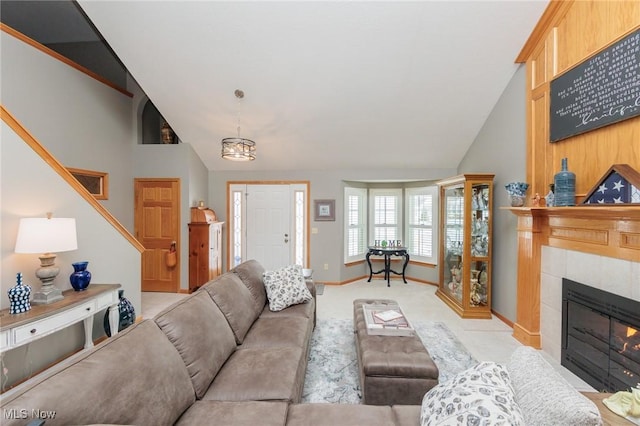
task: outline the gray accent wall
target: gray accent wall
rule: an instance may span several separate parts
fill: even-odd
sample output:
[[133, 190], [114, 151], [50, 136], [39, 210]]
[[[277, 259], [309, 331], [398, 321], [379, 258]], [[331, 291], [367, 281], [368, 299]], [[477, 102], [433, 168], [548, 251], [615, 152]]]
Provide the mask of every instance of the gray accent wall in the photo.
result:
[[180, 289], [188, 289], [188, 244], [189, 240], [188, 225], [190, 221], [190, 207], [195, 206], [199, 200], [207, 200], [208, 186], [208, 171], [193, 149], [190, 144], [139, 144], [134, 147], [134, 178], [176, 178], [180, 180], [180, 195], [181, 199], [180, 220], [180, 246], [179, 250], [180, 262]]
[[[367, 263], [344, 264], [343, 235], [344, 188], [347, 182], [370, 181], [433, 181], [454, 175], [456, 171], [452, 169], [413, 169], [401, 170], [389, 169], [387, 170], [343, 170], [333, 171], [311, 170], [276, 171], [209, 171], [209, 206], [214, 209], [219, 219], [227, 223], [227, 182], [249, 181], [253, 182], [286, 181], [310, 181], [309, 201], [311, 209], [310, 228], [317, 228], [318, 232], [310, 235], [310, 268], [314, 270], [314, 280], [334, 283], [350, 281], [369, 274]], [[314, 199], [335, 199], [336, 221], [325, 222], [313, 222], [313, 203]], [[410, 265], [407, 271], [407, 276], [431, 282], [437, 282], [437, 268]], [[223, 269], [227, 270], [227, 225], [223, 229]], [[323, 270], [324, 264], [328, 264], [328, 270]], [[259, 155], [260, 145], [257, 141]]]
[[517, 282], [517, 223], [515, 215], [499, 207], [509, 206], [509, 201], [504, 187], [507, 183], [515, 181], [526, 181], [526, 114], [525, 83], [526, 71], [524, 65], [520, 65], [490, 114], [476, 138], [458, 167], [458, 173], [482, 172], [495, 174], [493, 201], [494, 208], [493, 225], [493, 259], [492, 280], [493, 310], [512, 321], [516, 320]]
[[[132, 117], [132, 99], [3, 32], [0, 36], [2, 49], [0, 102], [45, 148], [65, 166], [101, 171], [109, 173], [109, 199], [101, 202], [125, 228], [133, 230], [132, 147], [135, 133]], [[40, 285], [34, 274], [39, 264], [38, 255], [14, 254], [19, 219], [23, 217], [44, 217], [48, 211], [56, 217], [76, 217], [78, 250], [58, 254], [57, 263], [61, 270], [55, 284], [63, 290], [70, 289], [69, 276], [72, 271], [71, 262], [88, 260], [93, 283], [120, 283], [139, 315], [141, 311], [140, 276], [141, 256], [137, 249], [109, 223], [66, 182], [9, 127], [3, 121], [0, 151], [1, 223], [1, 257], [0, 308], [8, 308], [7, 290], [15, 285], [15, 273], [22, 272], [26, 283], [37, 289]], [[77, 325], [6, 353], [2, 361], [9, 371], [9, 384], [43, 368], [56, 360], [81, 348], [84, 343], [82, 324]], [[94, 323], [93, 338], [102, 337], [102, 314], [96, 314]]]

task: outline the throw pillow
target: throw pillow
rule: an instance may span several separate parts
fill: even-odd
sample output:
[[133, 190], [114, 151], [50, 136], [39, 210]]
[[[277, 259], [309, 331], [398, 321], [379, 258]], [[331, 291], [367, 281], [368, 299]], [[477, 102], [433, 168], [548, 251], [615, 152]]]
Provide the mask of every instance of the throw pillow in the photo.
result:
[[301, 265], [290, 265], [274, 271], [268, 271], [263, 273], [263, 280], [269, 303], [269, 307], [271, 311], [280, 311], [290, 306], [306, 302], [311, 300], [312, 296], [306, 285], [302, 272]]
[[504, 366], [491, 362], [483, 362], [458, 374], [450, 380], [436, 386], [426, 393], [422, 401], [420, 421], [422, 426], [443, 425], [469, 425], [516, 426], [525, 424], [521, 411], [515, 400], [514, 392], [511, 386], [508, 372]]

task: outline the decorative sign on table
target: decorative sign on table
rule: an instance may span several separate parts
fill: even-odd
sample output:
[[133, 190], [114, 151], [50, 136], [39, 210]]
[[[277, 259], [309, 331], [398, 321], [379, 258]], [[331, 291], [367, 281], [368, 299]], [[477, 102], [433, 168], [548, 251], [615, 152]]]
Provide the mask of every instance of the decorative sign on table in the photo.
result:
[[640, 115], [640, 28], [551, 81], [550, 88], [550, 141], [554, 142]]

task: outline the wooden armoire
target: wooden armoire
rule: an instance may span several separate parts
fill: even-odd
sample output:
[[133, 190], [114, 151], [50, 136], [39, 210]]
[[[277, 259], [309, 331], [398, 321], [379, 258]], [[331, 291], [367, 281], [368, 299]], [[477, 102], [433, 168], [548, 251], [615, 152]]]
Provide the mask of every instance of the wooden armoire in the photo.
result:
[[221, 239], [223, 222], [219, 222], [214, 211], [210, 209], [193, 207], [191, 210], [191, 221], [188, 225], [189, 229], [189, 291], [192, 292], [196, 290], [201, 286], [212, 279], [222, 274], [222, 246]]

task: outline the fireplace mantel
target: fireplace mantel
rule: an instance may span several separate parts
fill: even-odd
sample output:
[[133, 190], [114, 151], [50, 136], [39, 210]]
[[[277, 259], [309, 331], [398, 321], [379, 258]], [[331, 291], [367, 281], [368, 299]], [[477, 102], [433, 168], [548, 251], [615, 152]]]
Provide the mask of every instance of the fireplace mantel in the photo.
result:
[[640, 261], [640, 206], [612, 206], [538, 207], [506, 208], [518, 217], [517, 230], [518, 235], [517, 310], [513, 336], [525, 345], [541, 348], [540, 329], [540, 299], [541, 249], [544, 245], [632, 261]]

